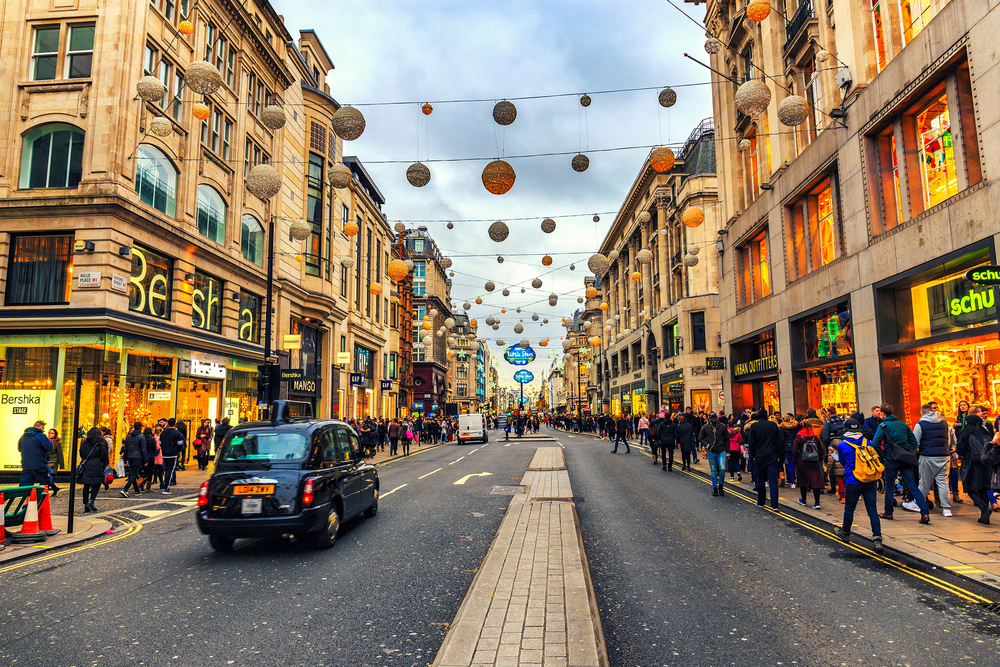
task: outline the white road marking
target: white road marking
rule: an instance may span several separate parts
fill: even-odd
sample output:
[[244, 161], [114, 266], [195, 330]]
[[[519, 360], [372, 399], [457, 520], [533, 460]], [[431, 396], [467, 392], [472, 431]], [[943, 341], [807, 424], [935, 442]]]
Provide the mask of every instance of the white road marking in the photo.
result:
[[468, 453], [471, 455], [473, 453], [474, 453], [480, 449], [482, 448], [480, 447], [481, 448], [477, 448]]
[[465, 457], [463, 456], [456, 460], [448, 464], [448, 465], [452, 465], [464, 459]]
[[422, 476], [418, 477], [418, 479], [423, 479], [443, 469], [444, 468], [439, 468]]
[[489, 472], [485, 472], [481, 473], [475, 474], [470, 474], [465, 476], [454, 483], [454, 485], [464, 485], [466, 481], [473, 477], [493, 476], [493, 474]]
[[506, 444], [503, 446], [507, 447], [511, 446], [510, 444]]
[[144, 510], [142, 511], [130, 510], [134, 513], [147, 518], [151, 518], [159, 516], [167, 513], [171, 510]]
[[383, 494], [380, 494], [380, 498], [383, 498], [407, 486], [408, 486], [408, 484], [404, 484], [400, 486], [395, 488], [390, 491]]

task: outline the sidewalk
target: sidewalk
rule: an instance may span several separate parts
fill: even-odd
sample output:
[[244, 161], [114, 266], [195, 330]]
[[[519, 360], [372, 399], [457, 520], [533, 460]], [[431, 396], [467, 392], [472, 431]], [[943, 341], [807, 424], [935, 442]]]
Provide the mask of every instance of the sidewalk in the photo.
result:
[[513, 496], [509, 509], [435, 660], [434, 667], [473, 667], [477, 665], [551, 667], [606, 667], [608, 662], [588, 571], [563, 453], [560, 447], [538, 448], [522, 480], [526, 493]]

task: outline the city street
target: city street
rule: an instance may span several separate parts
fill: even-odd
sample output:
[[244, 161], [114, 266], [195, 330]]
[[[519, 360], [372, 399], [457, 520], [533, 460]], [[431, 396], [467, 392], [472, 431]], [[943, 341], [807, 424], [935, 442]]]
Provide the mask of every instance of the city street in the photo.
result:
[[[426, 665], [432, 663], [499, 526], [511, 495], [489, 495], [492, 487], [518, 485], [536, 447], [556, 445], [551, 440], [492, 441], [486, 446], [448, 444], [385, 464], [380, 470], [382, 500], [377, 518], [348, 522], [335, 549], [322, 551], [284, 541], [244, 540], [232, 554], [215, 554], [194, 526], [192, 498], [182, 497], [114, 515], [121, 525], [116, 536], [0, 566], [7, 612], [0, 619], [0, 662], [13, 665], [309, 664], [318, 665]], [[713, 498], [702, 476], [660, 471], [640, 447], [613, 455], [608, 444], [590, 436], [541, 429], [564, 446], [610, 665], [907, 664], [993, 664], [1000, 644], [1000, 618], [977, 599], [995, 600], [996, 593], [937, 571], [921, 578], [891, 565], [911, 561], [887, 551], [885, 563], [874, 560], [864, 544], [847, 548], [800, 516], [756, 508], [743, 490], [731, 490], [725, 498]]]

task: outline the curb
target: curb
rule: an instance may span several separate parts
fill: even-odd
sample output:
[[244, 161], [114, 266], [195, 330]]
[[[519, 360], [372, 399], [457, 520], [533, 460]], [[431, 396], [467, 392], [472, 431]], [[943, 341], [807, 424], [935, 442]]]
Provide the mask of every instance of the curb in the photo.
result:
[[[26, 549], [20, 553], [12, 553], [6, 556], [0, 555], [0, 567], [1, 566], [36, 556], [58, 552], [66, 547], [75, 547], [94, 540], [106, 535], [106, 531], [114, 525], [109, 521], [102, 519], [97, 522], [91, 523], [91, 527], [77, 538], [64, 541], [57, 545], [35, 549]], [[6, 551], [6, 546], [0, 549], [0, 554]]]

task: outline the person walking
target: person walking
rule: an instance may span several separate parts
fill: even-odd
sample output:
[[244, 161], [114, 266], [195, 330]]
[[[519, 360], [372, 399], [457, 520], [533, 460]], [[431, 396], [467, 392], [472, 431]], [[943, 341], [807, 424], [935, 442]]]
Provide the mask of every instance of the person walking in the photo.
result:
[[[941, 506], [943, 517], [952, 517], [949, 487], [949, 467], [951, 456], [957, 443], [954, 431], [939, 411], [937, 403], [929, 402], [922, 406], [922, 417], [913, 427], [914, 437], [918, 445], [919, 492], [921, 496], [926, 497], [931, 489], [932, 485], [936, 485], [937, 504]], [[908, 503], [904, 503], [905, 509], [916, 509], [916, 505], [907, 508]]]
[[20, 453], [21, 467], [20, 486], [44, 485], [48, 486], [51, 478], [49, 464], [49, 459], [53, 449], [53, 444], [46, 435], [45, 429], [46, 423], [40, 420], [24, 430], [18, 441], [18, 449]]
[[712, 412], [708, 415], [708, 420], [702, 428], [699, 434], [699, 442], [706, 452], [710, 469], [710, 475], [713, 488], [712, 496], [724, 496], [724, 485], [726, 469], [726, 461], [729, 448], [729, 438], [727, 424], [718, 417], [717, 413]]
[[139, 420], [133, 423], [133, 429], [127, 434], [120, 453], [127, 463], [129, 476], [126, 484], [120, 492], [121, 497], [129, 498], [128, 490], [133, 488], [137, 496], [142, 494], [140, 480], [145, 466], [147, 454], [146, 445], [146, 438], [142, 431], [143, 425]]
[[849, 544], [854, 515], [859, 499], [863, 498], [866, 510], [870, 521], [874, 551], [878, 553], [883, 553], [881, 526], [877, 505], [877, 481], [861, 482], [854, 476], [857, 460], [857, 450], [862, 447], [867, 448], [869, 444], [860, 431], [860, 423], [853, 418], [846, 421], [842, 438], [837, 445], [837, 455], [845, 470], [845, 503], [842, 527], [835, 529], [836, 536], [844, 542]]
[[981, 459], [986, 446], [992, 439], [982, 420], [976, 407], [973, 407], [965, 419], [965, 426], [958, 441], [956, 452], [962, 461], [961, 472], [964, 489], [981, 513], [978, 523], [989, 525], [992, 511], [988, 498], [992, 477], [992, 469]]
[[615, 437], [614, 448], [611, 453], [617, 453], [618, 449], [619, 441], [623, 442], [626, 447], [626, 453], [630, 453], [630, 448], [627, 439], [627, 435], [630, 421], [627, 417], [621, 416], [616, 420], [615, 427]]
[[214, 451], [213, 455], [218, 453], [219, 449], [220, 449], [225, 437], [232, 428], [229, 417], [224, 417], [216, 428], [213, 437]]
[[778, 425], [769, 419], [767, 409], [761, 409], [757, 414], [747, 433], [747, 445], [749, 454], [754, 464], [758, 507], [764, 507], [767, 491], [766, 484], [770, 489], [770, 505], [772, 509], [778, 509], [778, 479], [783, 457], [783, 439]]
[[213, 430], [210, 419], [203, 419], [197, 431], [195, 443], [197, 461], [199, 470], [207, 470], [207, 467], [213, 441]]
[[105, 481], [104, 471], [110, 460], [107, 449], [107, 443], [100, 428], [94, 427], [89, 430], [86, 437], [80, 446], [81, 470], [78, 480], [83, 486], [83, 492], [82, 499], [85, 513], [97, 512], [95, 501], [100, 487]]
[[738, 422], [734, 421], [728, 425], [727, 431], [729, 448], [729, 453], [727, 459], [727, 465], [730, 478], [730, 482], [742, 481], [741, 465], [743, 441], [742, 430]]
[[406, 419], [400, 424], [400, 443], [402, 446], [404, 457], [409, 455], [409, 450], [410, 444], [414, 437], [413, 426], [412, 422]]
[[674, 452], [676, 445], [676, 427], [668, 414], [658, 419], [655, 426], [661, 454], [662, 470], [671, 471], [674, 463]]
[[162, 432], [160, 436], [160, 447], [163, 459], [164, 474], [161, 484], [161, 493], [165, 495], [173, 494], [169, 489], [170, 485], [175, 483], [174, 477], [177, 467], [179, 457], [186, 447], [185, 438], [176, 426], [177, 422], [176, 418], [170, 418], [167, 423], [167, 427]]
[[690, 413], [682, 413], [678, 415], [678, 420], [675, 430], [675, 438], [678, 446], [680, 447], [682, 456], [682, 470], [690, 471], [692, 462], [692, 454], [695, 450], [693, 424], [687, 420], [690, 418]]
[[885, 466], [884, 478], [885, 498], [884, 512], [879, 515], [882, 519], [893, 520], [894, 493], [897, 477], [902, 477], [904, 487], [914, 498], [916, 509], [921, 513], [920, 524], [930, 524], [929, 510], [923, 496], [920, 492], [916, 481], [917, 469], [917, 443], [913, 433], [907, 425], [894, 416], [892, 406], [884, 403], [880, 409], [884, 417], [872, 441], [872, 446], [878, 451], [882, 452]]
[[400, 437], [400, 425], [397, 419], [393, 418], [388, 427], [387, 432], [389, 443], [389, 450], [390, 456], [396, 456]]
[[823, 427], [823, 423], [819, 419], [809, 419], [803, 420], [802, 427], [797, 433], [793, 441], [793, 456], [794, 473], [800, 494], [798, 501], [800, 505], [806, 506], [808, 490], [812, 490], [814, 499], [813, 508], [820, 509], [820, 494], [825, 485], [824, 481], [823, 464], [826, 451], [819, 435]]
[[638, 444], [642, 445], [643, 444], [649, 445], [649, 419], [646, 414], [642, 414], [638, 420]]
[[801, 429], [801, 425], [802, 419], [788, 412], [779, 424], [783, 439], [783, 462], [784, 466], [783, 477], [779, 483], [780, 487], [788, 483], [792, 488], [796, 488], [796, 472], [793, 453], [793, 446], [797, 436]]

